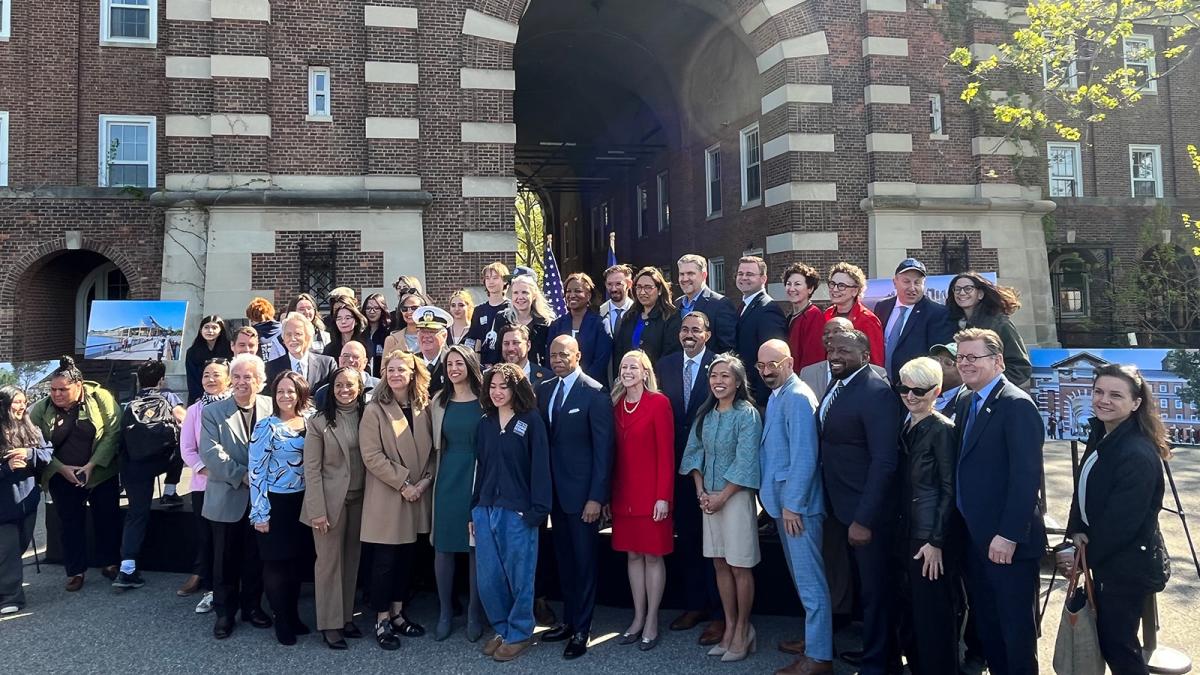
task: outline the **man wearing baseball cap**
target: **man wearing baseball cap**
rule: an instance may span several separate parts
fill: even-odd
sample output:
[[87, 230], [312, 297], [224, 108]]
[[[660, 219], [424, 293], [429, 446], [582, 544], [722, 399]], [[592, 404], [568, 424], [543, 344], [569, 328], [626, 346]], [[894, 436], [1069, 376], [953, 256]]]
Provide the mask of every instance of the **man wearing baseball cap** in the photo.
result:
[[927, 354], [932, 346], [952, 342], [953, 332], [945, 306], [929, 300], [925, 293], [926, 266], [916, 258], [907, 258], [898, 265], [893, 279], [896, 295], [879, 302], [875, 308], [875, 312], [883, 326], [885, 353], [884, 365], [890, 382], [899, 382], [898, 370], [910, 360]]
[[413, 313], [413, 319], [418, 329], [418, 338], [419, 354], [424, 360], [430, 374], [429, 395], [433, 396], [445, 386], [446, 380], [443, 357], [447, 340], [447, 329], [453, 319], [448, 312], [436, 306], [420, 306]]
[[929, 351], [928, 355], [940, 364], [943, 375], [942, 392], [935, 404], [935, 409], [943, 415], [952, 420], [954, 419], [955, 408], [959, 395], [966, 390], [962, 385], [961, 375], [958, 373], [956, 360], [957, 354], [957, 344], [953, 342], [934, 345]]

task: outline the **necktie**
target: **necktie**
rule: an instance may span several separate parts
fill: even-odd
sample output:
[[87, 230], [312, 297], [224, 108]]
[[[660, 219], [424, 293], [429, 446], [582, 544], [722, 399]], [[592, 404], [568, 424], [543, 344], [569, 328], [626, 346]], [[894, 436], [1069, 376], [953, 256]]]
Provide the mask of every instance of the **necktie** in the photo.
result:
[[843, 383], [840, 379], [830, 392], [827, 402], [821, 415], [821, 423], [824, 424], [829, 411], [836, 399], [838, 397], [843, 386]]
[[552, 422], [557, 423], [561, 409], [565, 401], [565, 396], [566, 388], [565, 381], [561, 381], [559, 385], [554, 401]]
[[615, 333], [617, 325], [623, 312], [621, 308], [615, 306], [612, 310], [611, 324], [610, 329], [610, 333]]
[[899, 313], [887, 337], [885, 347], [885, 368], [890, 374], [892, 371], [891, 364], [895, 347], [901, 334], [907, 314], [910, 308], [906, 306], [900, 306], [898, 309]]
[[982, 400], [981, 394], [975, 393], [970, 397], [970, 404], [967, 413], [967, 418], [964, 425], [963, 442], [963, 446], [965, 446], [977, 417], [977, 409]]
[[307, 380], [307, 375], [305, 366], [305, 362], [302, 360], [297, 360], [296, 365], [296, 371], [299, 375]]
[[683, 388], [683, 397], [685, 412], [690, 403], [695, 373], [694, 372], [695, 362], [692, 360], [685, 360]]

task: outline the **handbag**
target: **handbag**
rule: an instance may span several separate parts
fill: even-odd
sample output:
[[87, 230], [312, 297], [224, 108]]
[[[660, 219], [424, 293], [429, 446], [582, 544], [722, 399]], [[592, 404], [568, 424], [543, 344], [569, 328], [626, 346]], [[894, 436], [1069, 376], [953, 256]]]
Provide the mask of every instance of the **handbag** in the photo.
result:
[[1150, 590], [1155, 593], [1163, 592], [1171, 576], [1171, 559], [1166, 547], [1165, 542], [1160, 530], [1156, 527], [1152, 543], [1152, 561], [1150, 573], [1147, 579], [1150, 585]]
[[1086, 562], [1086, 546], [1079, 543], [1056, 639], [1053, 660], [1053, 671], [1060, 675], [1104, 675], [1106, 665], [1100, 650], [1096, 620], [1096, 608], [1093, 589], [1093, 580]]

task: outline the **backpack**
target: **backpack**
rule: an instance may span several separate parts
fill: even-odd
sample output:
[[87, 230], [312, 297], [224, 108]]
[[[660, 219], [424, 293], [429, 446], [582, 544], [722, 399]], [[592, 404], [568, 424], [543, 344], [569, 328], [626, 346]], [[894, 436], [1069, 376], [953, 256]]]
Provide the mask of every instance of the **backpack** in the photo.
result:
[[164, 396], [157, 394], [147, 394], [133, 399], [125, 408], [122, 418], [122, 444], [128, 459], [139, 462], [172, 461], [179, 451], [180, 427], [173, 414], [173, 406]]

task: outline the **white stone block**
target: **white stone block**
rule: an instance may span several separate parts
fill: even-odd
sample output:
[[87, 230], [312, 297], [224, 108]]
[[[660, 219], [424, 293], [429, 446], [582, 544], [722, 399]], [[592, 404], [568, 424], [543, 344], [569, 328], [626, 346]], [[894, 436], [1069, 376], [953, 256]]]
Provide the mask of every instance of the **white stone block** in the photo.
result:
[[511, 123], [497, 123], [463, 122], [461, 126], [461, 141], [465, 143], [516, 144], [516, 125]]
[[825, 34], [822, 30], [814, 33], [782, 40], [757, 57], [756, 61], [759, 73], [764, 73], [787, 58], [797, 58], [813, 56], [827, 55], [829, 50]]
[[516, 89], [515, 78], [515, 71], [511, 70], [463, 68], [460, 71], [460, 87], [466, 89], [502, 90], [511, 91]]
[[419, 119], [409, 118], [387, 117], [368, 117], [365, 124], [366, 138], [389, 139], [408, 139], [415, 140], [420, 138]]
[[479, 12], [475, 10], [469, 9], [465, 12], [462, 30], [463, 34], [494, 40], [510, 44], [516, 43], [519, 30], [519, 26]]
[[764, 194], [764, 204], [769, 207], [789, 202], [800, 201], [812, 201], [829, 202], [836, 201], [836, 184], [831, 182], [827, 183], [813, 182], [791, 182], [767, 189]]
[[271, 75], [271, 60], [267, 57], [257, 56], [213, 54], [210, 58], [211, 77], [270, 79]]
[[368, 61], [364, 63], [365, 81], [373, 83], [408, 84], [419, 84], [419, 67], [417, 63]]

